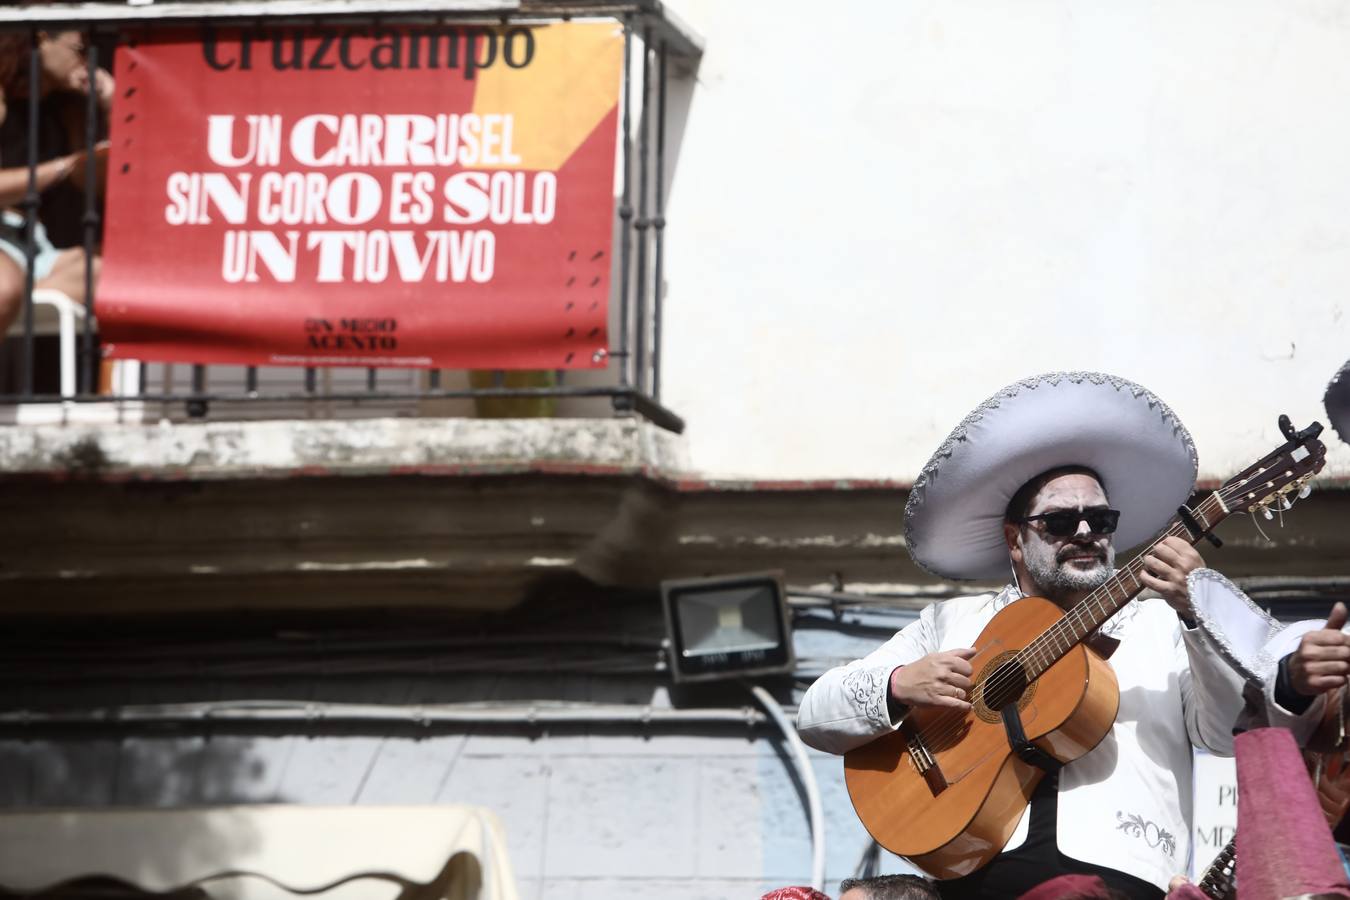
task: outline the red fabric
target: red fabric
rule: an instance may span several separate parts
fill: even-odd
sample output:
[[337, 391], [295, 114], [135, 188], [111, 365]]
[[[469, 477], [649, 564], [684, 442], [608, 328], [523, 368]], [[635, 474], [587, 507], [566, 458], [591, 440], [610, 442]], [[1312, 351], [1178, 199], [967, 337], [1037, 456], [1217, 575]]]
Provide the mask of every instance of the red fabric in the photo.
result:
[[1098, 876], [1078, 875], [1063, 875], [1045, 882], [1022, 894], [1019, 900], [1109, 900], [1110, 894], [1106, 885]]
[[790, 886], [771, 891], [763, 895], [761, 900], [832, 900], [827, 895], [807, 886]]
[[[505, 29], [528, 36], [541, 62], [507, 70], [503, 44], [491, 70], [454, 72], [434, 62], [377, 68], [366, 63], [381, 45], [455, 55], [491, 59], [483, 44], [504, 31], [434, 26], [369, 30], [342, 26], [285, 28], [265, 40], [249, 28], [218, 28], [209, 53], [197, 29], [155, 31], [118, 47], [103, 263], [95, 302], [105, 357], [226, 364], [493, 369], [605, 368], [609, 364], [607, 330], [614, 223], [614, 176], [623, 37], [613, 24], [576, 22]], [[472, 153], [444, 166], [409, 150], [392, 117], [415, 116], [429, 128], [440, 117], [473, 115], [485, 123]], [[273, 64], [283, 46], [314, 65], [278, 73]], [[578, 100], [575, 116], [555, 113], [557, 95]], [[335, 39], [360, 65], [334, 65], [340, 52]], [[212, 120], [229, 123], [212, 143]], [[359, 125], [361, 151], [346, 138]], [[318, 126], [312, 115], [335, 117]]]
[[1326, 894], [1350, 897], [1350, 886], [1301, 755], [1289, 730], [1266, 728], [1246, 732], [1235, 739], [1238, 797], [1236, 872], [1242, 900], [1275, 900], [1307, 894]]

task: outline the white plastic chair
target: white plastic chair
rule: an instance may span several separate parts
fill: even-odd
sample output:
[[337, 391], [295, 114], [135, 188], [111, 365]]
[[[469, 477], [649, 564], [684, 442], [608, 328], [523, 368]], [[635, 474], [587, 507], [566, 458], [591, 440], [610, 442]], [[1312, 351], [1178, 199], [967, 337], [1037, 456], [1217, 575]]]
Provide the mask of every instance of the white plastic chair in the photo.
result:
[[[76, 368], [76, 343], [86, 312], [85, 308], [63, 292], [50, 288], [34, 289], [34, 334], [50, 334], [54, 329], [59, 337], [60, 392], [62, 397], [73, 397], [77, 391]], [[11, 331], [22, 333], [22, 316]]]
[[[33, 334], [38, 335], [57, 334], [59, 338], [60, 358], [60, 391], [63, 398], [76, 395], [76, 343], [79, 333], [79, 327], [85, 316], [85, 308], [63, 292], [48, 287], [33, 291]], [[23, 317], [21, 313], [8, 331], [8, 335], [23, 335]]]

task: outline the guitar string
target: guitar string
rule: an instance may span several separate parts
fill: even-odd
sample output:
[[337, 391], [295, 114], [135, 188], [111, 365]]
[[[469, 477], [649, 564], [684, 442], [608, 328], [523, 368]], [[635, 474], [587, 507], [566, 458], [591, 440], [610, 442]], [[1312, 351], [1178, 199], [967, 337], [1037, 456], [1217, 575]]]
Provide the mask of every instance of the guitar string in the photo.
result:
[[[1048, 634], [1070, 615], [1076, 615], [1078, 610], [1104, 591], [1108, 597], [1114, 600], [1116, 592], [1112, 588], [1112, 582], [1116, 582], [1126, 573], [1135, 574], [1131, 570], [1138, 564], [1142, 569], [1142, 559], [1176, 529], [1178, 522], [1173, 518], [1163, 531], [1119, 573], [1115, 573], [1106, 583], [1094, 590], [1047, 630], [1016, 653], [1020, 657], [1030, 651], [1038, 657], [1041, 652], [1041, 645], [1048, 643]], [[919, 736], [929, 743], [940, 743], [951, 737], [964, 726], [968, 710], [951, 710], [932, 723], [940, 728], [937, 734], [926, 734], [924, 730], [919, 730]], [[1021, 677], [1021, 672], [1013, 671], [1003, 675], [996, 675], [989, 680], [976, 684], [971, 693], [972, 706], [991, 692], [1015, 683]], [[1210, 498], [1198, 504], [1197, 509], [1204, 506]], [[1099, 608], [1104, 610], [1101, 597], [1098, 601]], [[1122, 610], [1125, 603], [1121, 603]]]
[[[940, 728], [935, 735], [930, 727], [927, 732], [916, 728], [919, 737], [927, 743], [936, 745], [954, 736], [964, 726], [969, 710], [949, 710], [934, 719], [931, 725]], [[992, 678], [975, 686], [970, 696], [973, 705], [979, 702], [992, 691], [1013, 683], [1022, 675], [1017, 670], [1005, 674], [997, 674]], [[1146, 548], [1137, 555], [1126, 568], [1126, 572], [1170, 534], [1177, 523], [1170, 520], [1163, 532]], [[1063, 617], [1016, 654], [1019, 656], [1029, 650], [1039, 653], [1038, 645], [1044, 642], [1047, 634], [1062, 622]], [[1108, 596], [1114, 597], [1114, 592], [1110, 588], [1111, 582], [1118, 580], [1121, 575], [1115, 574], [1107, 583], [1095, 590], [1073, 609], [1076, 610], [1105, 588]]]
[[[1053, 625], [1015, 654], [1020, 659], [1030, 651], [1039, 658], [1045, 644], [1049, 643], [1051, 633], [1070, 617], [1078, 618], [1080, 609], [1085, 609], [1097, 594], [1105, 590], [1105, 597], [1094, 601], [1102, 609], [1102, 599], [1114, 598], [1113, 582], [1121, 580], [1122, 575], [1128, 573], [1134, 580], [1140, 580], [1135, 568], [1143, 570], [1143, 558], [1169, 536], [1181, 536], [1177, 530], [1181, 523], [1175, 519], [1168, 523], [1163, 532], [1141, 551], [1117, 574], [1091, 593]], [[942, 714], [931, 724], [940, 727], [937, 734], [917, 728], [916, 735], [926, 743], [935, 746], [952, 737], [964, 726], [969, 710], [949, 710]], [[1218, 512], [1227, 507], [1229, 501], [1244, 492], [1250, 480], [1218, 490], [1200, 502], [1192, 512], [1199, 512], [1208, 523], [1205, 507], [1217, 498], [1221, 504]], [[972, 705], [987, 696], [992, 689], [1004, 687], [1015, 682], [1021, 675], [1015, 670], [976, 685], [971, 693]], [[1132, 592], [1116, 611], [1123, 608], [1138, 591]], [[1047, 668], [1054, 663], [1053, 650]], [[1070, 643], [1070, 648], [1079, 642]]]
[[[1019, 657], [1029, 651], [1039, 660], [1055, 629], [1072, 616], [1076, 619], [1084, 612], [1091, 602], [1101, 608], [1103, 599], [1115, 597], [1113, 582], [1120, 581], [1125, 573], [1138, 580], [1136, 569], [1143, 570], [1143, 558], [1168, 536], [1180, 536], [1179, 522], [1174, 518], [1150, 545], [1134, 557], [1124, 569], [1078, 604], [1045, 632], [1019, 651]], [[950, 710], [932, 723], [940, 729], [934, 736], [919, 730], [919, 736], [927, 742], [938, 744], [954, 736], [965, 724], [967, 711]], [[991, 691], [1015, 682], [1021, 675], [1019, 671], [1013, 671], [977, 685], [972, 692], [973, 702], [978, 702]], [[1206, 509], [1217, 494], [1224, 501], [1233, 499], [1245, 487], [1245, 483], [1218, 491], [1199, 503], [1193, 511], [1199, 513], [1208, 523], [1209, 513], [1223, 510]], [[1138, 590], [1131, 592], [1122, 584], [1128, 595], [1126, 600], [1116, 611], [1124, 607]], [[1051, 652], [1049, 664], [1053, 665], [1056, 650]], [[1104, 591], [1105, 597], [1093, 598]]]
[[[1167, 537], [1189, 534], [1189, 530], [1181, 531], [1177, 520], [1173, 519], [1150, 545], [1136, 555], [1120, 574], [1115, 575], [1069, 611], [1058, 621], [1025, 647], [1016, 652], [1019, 659], [1030, 650], [1039, 662], [1045, 644], [1052, 638], [1051, 633], [1071, 617], [1078, 619], [1093, 601], [1104, 612], [1103, 598], [1092, 599], [1105, 588], [1106, 597], [1114, 601], [1112, 582], [1119, 581], [1125, 573], [1137, 581], [1141, 579], [1135, 569], [1143, 571], [1143, 558]], [[1275, 460], [1267, 466], [1259, 469], [1246, 478], [1222, 487], [1196, 505], [1192, 512], [1200, 514], [1207, 530], [1211, 527], [1206, 509], [1217, 497], [1220, 505], [1218, 510], [1209, 509], [1208, 513], [1223, 512], [1225, 517], [1231, 512], [1229, 502], [1249, 489], [1254, 479], [1275, 469]], [[967, 711], [948, 710], [931, 724], [942, 729], [931, 738], [921, 730], [917, 731], [919, 738], [936, 744], [950, 738], [965, 725]], [[976, 685], [972, 692], [972, 699], [982, 699], [992, 688], [1005, 686], [1022, 676], [1019, 671], [1015, 670]], [[1048, 663], [1040, 675], [1056, 661], [1059, 637], [1054, 637], [1056, 649], [1050, 653]], [[1126, 590], [1127, 598], [1116, 611], [1122, 608], [1142, 589], [1142, 585], [1131, 593], [1122, 582], [1122, 588]], [[1271, 480], [1260, 486], [1264, 489], [1278, 490]], [[1069, 643], [1064, 652], [1082, 640], [1080, 638]]]
[[[1047, 669], [1055, 660], [1055, 654], [1060, 652], [1059, 643], [1062, 635], [1051, 635], [1073, 619], [1080, 629], [1088, 623], [1078, 621], [1088, 610], [1091, 605], [1096, 605], [1102, 613], [1106, 612], [1105, 600], [1116, 603], [1113, 582], [1120, 582], [1125, 599], [1104, 619], [1103, 623], [1122, 609], [1145, 587], [1141, 576], [1146, 568], [1143, 563], [1146, 554], [1168, 537], [1189, 535], [1189, 531], [1181, 528], [1179, 521], [1174, 519], [1145, 551], [1138, 554], [1117, 573], [1068, 611], [1053, 625], [1017, 653], [1019, 657], [1033, 658], [1038, 665], [1042, 663], [1042, 647], [1037, 645], [1048, 643], [1053, 637], [1054, 645], [1048, 653]], [[1200, 515], [1208, 526], [1208, 516], [1205, 510], [1210, 498], [1206, 498], [1192, 512]], [[1064, 653], [1088, 636], [1089, 632], [1073, 639], [1063, 648]], [[1125, 582], [1127, 577], [1139, 584], [1133, 591]], [[1105, 593], [1104, 597], [1093, 598], [1099, 593]]]
[[[1114, 601], [1112, 582], [1119, 581], [1125, 573], [1140, 581], [1135, 569], [1143, 570], [1143, 557], [1169, 536], [1181, 536], [1180, 523], [1174, 518], [1147, 548], [1139, 552], [1123, 570], [1091, 593], [1053, 625], [1025, 647], [1016, 652], [1019, 657], [1034, 649], [1034, 654], [1039, 661], [1045, 644], [1051, 639], [1051, 633], [1071, 617], [1077, 619], [1093, 601], [1102, 610], [1102, 598], [1092, 599], [1105, 588], [1106, 597]], [[1246, 491], [1253, 478], [1270, 471], [1274, 464], [1229, 487], [1222, 487], [1200, 502], [1191, 512], [1200, 514], [1208, 531], [1209, 523], [1205, 508], [1218, 497], [1220, 504], [1219, 510], [1209, 509], [1208, 513], [1223, 512], [1228, 509], [1228, 502]], [[941, 729], [935, 736], [917, 729], [918, 736], [927, 743], [938, 744], [952, 737], [965, 725], [967, 711], [949, 710], [931, 724]], [[972, 698], [982, 699], [992, 688], [1006, 686], [1022, 676], [1017, 670], [976, 685], [972, 692]], [[1054, 654], [1058, 652], [1058, 637], [1054, 637], [1056, 649], [1049, 654], [1048, 663], [1042, 673], [1057, 661]], [[1127, 591], [1127, 598], [1116, 611], [1124, 607], [1143, 586], [1133, 592]], [[1064, 652], [1083, 639], [1069, 643]], [[1263, 488], [1274, 483], [1269, 481]]]
[[[1159, 536], [1144, 550], [1139, 553], [1126, 565], [1122, 571], [1096, 590], [1064, 615], [1058, 622], [1020, 651], [1019, 655], [1035, 648], [1036, 655], [1042, 651], [1037, 645], [1052, 637], [1058, 642], [1059, 637], [1051, 635], [1051, 632], [1070, 619], [1078, 619], [1092, 603], [1103, 609], [1100, 598], [1094, 601], [1093, 597], [1104, 588], [1107, 596], [1114, 601], [1111, 581], [1122, 580], [1122, 576], [1127, 574], [1138, 581], [1138, 574], [1133, 569], [1143, 570], [1142, 558], [1168, 536], [1189, 537], [1189, 528], [1180, 528], [1178, 519], [1173, 518]], [[1231, 513], [1228, 502], [1245, 492], [1254, 496], [1254, 492], [1246, 490], [1251, 486], [1252, 480], [1271, 471], [1275, 466], [1274, 461], [1269, 465], [1259, 469], [1246, 478], [1221, 487], [1196, 505], [1191, 513], [1199, 513], [1207, 530], [1213, 527], [1209, 522], [1206, 509], [1216, 497], [1220, 502], [1219, 510], [1208, 509], [1208, 513], [1223, 512], [1221, 520]], [[1295, 482], [1296, 478], [1292, 477], [1277, 488], [1273, 479], [1259, 486], [1262, 490], [1269, 490], [1265, 500], [1273, 498], [1276, 492], [1287, 487]], [[1060, 651], [1057, 645], [1051, 651], [1050, 665], [1055, 661], [1053, 655]], [[1293, 477], [1293, 471], [1286, 470], [1286, 474]], [[1192, 540], [1193, 544], [1200, 542], [1198, 538]], [[1142, 589], [1141, 585], [1134, 593]], [[1068, 646], [1074, 646], [1075, 641]]]
[[[1138, 554], [1124, 568], [1121, 573], [1114, 576], [1064, 615], [1061, 619], [1017, 653], [1019, 657], [1033, 657], [1040, 665], [1045, 643], [1054, 640], [1055, 646], [1049, 651], [1047, 668], [1055, 662], [1060, 651], [1059, 642], [1062, 636], [1063, 626], [1071, 620], [1076, 622], [1080, 630], [1085, 623], [1079, 620], [1092, 604], [1105, 611], [1101, 597], [1095, 596], [1104, 590], [1107, 599], [1115, 602], [1113, 582], [1122, 581], [1126, 575], [1137, 581], [1141, 581], [1140, 575], [1144, 569], [1143, 560], [1147, 553], [1169, 536], [1189, 536], [1189, 529], [1181, 529], [1175, 518], [1150, 546]], [[1209, 514], [1222, 511], [1226, 518], [1229, 501], [1247, 490], [1252, 479], [1270, 471], [1269, 467], [1256, 472], [1248, 478], [1229, 487], [1223, 487], [1200, 502], [1191, 512], [1200, 514], [1207, 531], [1211, 526], [1209, 522]], [[1143, 586], [1132, 592], [1127, 590], [1127, 598], [1116, 611], [1124, 607]], [[1083, 636], [1070, 641], [1064, 649], [1064, 653], [1088, 635]], [[1221, 507], [1217, 510], [1207, 508], [1217, 496]], [[1273, 480], [1260, 487], [1264, 489], [1271, 488], [1276, 491]], [[1001, 683], [991, 679], [988, 684], [993, 685]], [[1016, 678], [1015, 673], [1006, 677]], [[1061, 634], [1051, 634], [1058, 630]]]
[[[1042, 644], [1048, 643], [1048, 635], [1071, 615], [1077, 615], [1077, 610], [1105, 589], [1106, 596], [1114, 599], [1114, 592], [1111, 588], [1112, 582], [1120, 580], [1122, 574], [1129, 572], [1138, 563], [1142, 569], [1142, 559], [1163, 540], [1173, 532], [1177, 522], [1170, 520], [1164, 531], [1129, 563], [1121, 573], [1115, 574], [1103, 585], [1096, 589], [1068, 613], [1030, 643], [1015, 654], [1019, 659], [1029, 651], [1039, 658]], [[936, 746], [956, 735], [965, 724], [969, 710], [950, 710], [938, 716], [932, 724], [940, 729], [936, 734], [916, 728], [919, 737], [926, 743]], [[1018, 679], [1023, 677], [1021, 668], [1017, 667], [1005, 674], [997, 674], [987, 681], [976, 684], [970, 695], [972, 706], [980, 702], [992, 692], [1015, 683]], [[1096, 602], [1101, 608], [1101, 599]], [[1026, 679], [1029, 685], [1033, 679]]]
[[[956, 735], [964, 726], [969, 710], [949, 710], [931, 723], [940, 729], [936, 735], [916, 728], [917, 735], [926, 743], [936, 746]], [[1120, 579], [1120, 575], [1113, 575], [1105, 585], [1096, 589], [1065, 616], [1026, 646], [1017, 652], [1018, 657], [1035, 647], [1037, 655], [1041, 652], [1037, 645], [1046, 642], [1048, 634], [1069, 616], [1073, 615], [1104, 587], [1108, 597], [1114, 597], [1114, 592], [1110, 588], [1112, 582]], [[972, 701], [976, 702], [986, 696], [992, 688], [1000, 688], [1012, 683], [1021, 676], [1016, 671], [1003, 675], [997, 675], [988, 681], [977, 684], [971, 694]], [[1123, 571], [1128, 572], [1137, 565], [1142, 569], [1142, 559], [1172, 533], [1180, 523], [1174, 519], [1168, 523], [1163, 532], [1146, 548], [1134, 557]], [[1235, 485], [1230, 489], [1221, 489], [1197, 505], [1196, 510], [1208, 521], [1208, 517], [1202, 510], [1216, 495], [1220, 495], [1223, 501], [1231, 500], [1244, 485]]]

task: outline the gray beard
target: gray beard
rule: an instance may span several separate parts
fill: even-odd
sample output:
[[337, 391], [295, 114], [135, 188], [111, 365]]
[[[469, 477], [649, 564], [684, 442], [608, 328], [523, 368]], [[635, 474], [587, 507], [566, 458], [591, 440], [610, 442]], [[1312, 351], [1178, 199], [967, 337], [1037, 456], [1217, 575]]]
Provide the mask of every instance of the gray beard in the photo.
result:
[[1057, 561], [1054, 551], [1042, 543], [1023, 541], [1023, 562], [1035, 588], [1046, 598], [1059, 603], [1074, 595], [1094, 590], [1109, 580], [1114, 571], [1114, 549], [1108, 546], [1105, 560], [1090, 569], [1084, 570], [1070, 567]]

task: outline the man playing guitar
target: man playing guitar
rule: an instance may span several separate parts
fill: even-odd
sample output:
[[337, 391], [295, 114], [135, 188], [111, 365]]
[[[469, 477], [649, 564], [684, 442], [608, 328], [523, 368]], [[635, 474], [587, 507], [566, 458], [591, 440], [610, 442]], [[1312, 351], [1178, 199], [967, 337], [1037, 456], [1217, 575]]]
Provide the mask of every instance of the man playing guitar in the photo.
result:
[[[917, 564], [943, 578], [989, 580], [1011, 572], [1014, 580], [998, 592], [941, 601], [867, 657], [828, 671], [806, 692], [797, 721], [804, 742], [831, 753], [847, 753], [897, 729], [908, 716], [941, 709], [956, 718], [971, 713], [981, 674], [970, 662], [981, 630], [1004, 608], [1024, 597], [1044, 597], [1067, 612], [1114, 576], [1116, 543], [1129, 548], [1155, 535], [1194, 488], [1197, 461], [1189, 435], [1165, 404], [1140, 386], [1109, 376], [1073, 372], [1028, 379], [1001, 391], [965, 419], [938, 451], [915, 482], [906, 511], [906, 541]], [[1191, 746], [1231, 756], [1233, 725], [1243, 706], [1244, 678], [1225, 658], [1214, 628], [1198, 628], [1190, 598], [1198, 579], [1210, 590], [1231, 588], [1184, 539], [1169, 536], [1148, 547], [1138, 578], [1158, 599], [1131, 600], [1082, 643], [1109, 661], [1120, 691], [1115, 721], [1097, 744], [1064, 766], [1051, 759], [1002, 851], [982, 868], [937, 882], [942, 897], [1013, 897], [1059, 874], [1093, 873], [1129, 897], [1157, 898], [1188, 862], [1191, 828]], [[1310, 637], [1283, 665], [1282, 699], [1316, 692], [1350, 672], [1350, 647], [1343, 641]], [[1319, 710], [1290, 710], [1272, 699], [1267, 714], [1273, 724], [1303, 727]]]

